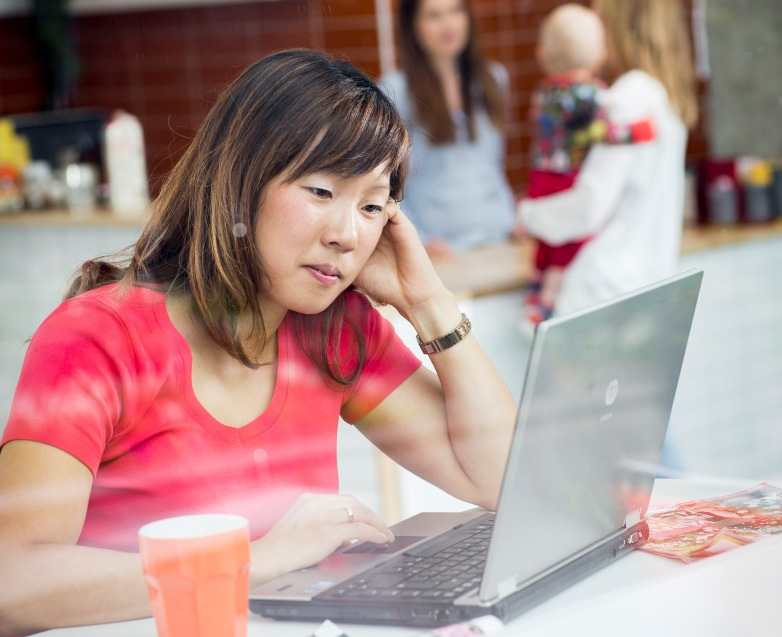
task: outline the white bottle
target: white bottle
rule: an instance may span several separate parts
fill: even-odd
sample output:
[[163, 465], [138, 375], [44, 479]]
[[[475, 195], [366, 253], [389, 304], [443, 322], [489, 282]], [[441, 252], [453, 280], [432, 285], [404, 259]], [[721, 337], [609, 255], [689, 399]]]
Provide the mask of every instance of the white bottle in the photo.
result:
[[141, 125], [136, 117], [122, 110], [116, 110], [104, 129], [104, 148], [109, 190], [109, 201], [112, 211], [119, 216], [128, 217], [142, 217], [149, 203], [148, 185], [143, 132]]

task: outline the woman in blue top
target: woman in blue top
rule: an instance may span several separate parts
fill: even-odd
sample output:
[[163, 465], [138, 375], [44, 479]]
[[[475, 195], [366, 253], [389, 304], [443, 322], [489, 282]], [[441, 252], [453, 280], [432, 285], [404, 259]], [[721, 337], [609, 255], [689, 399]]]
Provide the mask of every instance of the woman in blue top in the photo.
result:
[[502, 240], [510, 234], [514, 215], [514, 198], [504, 170], [506, 98], [508, 91], [508, 73], [502, 65], [486, 60], [479, 45], [472, 12], [467, 0], [400, 0], [398, 19], [401, 67], [381, 77], [381, 86], [395, 102], [412, 135], [412, 151], [403, 207], [432, 257], [449, 256], [453, 251]]

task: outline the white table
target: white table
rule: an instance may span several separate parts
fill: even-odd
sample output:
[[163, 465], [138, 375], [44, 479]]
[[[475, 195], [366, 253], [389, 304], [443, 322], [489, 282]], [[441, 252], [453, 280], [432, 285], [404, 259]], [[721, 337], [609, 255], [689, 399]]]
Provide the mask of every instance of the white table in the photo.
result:
[[[635, 551], [512, 621], [497, 637], [618, 636], [681, 637], [738, 637], [780, 634], [779, 592], [782, 588], [782, 535], [689, 565], [679, 561], [639, 551]], [[658, 480], [653, 494], [653, 506], [730, 493], [749, 487], [758, 482], [713, 480]], [[143, 620], [55, 630], [42, 633], [45, 637], [156, 637], [153, 619]], [[248, 637], [310, 637], [319, 623], [278, 622], [251, 615], [248, 628]], [[411, 637], [422, 632], [416, 629], [346, 624], [340, 624], [349, 637]]]

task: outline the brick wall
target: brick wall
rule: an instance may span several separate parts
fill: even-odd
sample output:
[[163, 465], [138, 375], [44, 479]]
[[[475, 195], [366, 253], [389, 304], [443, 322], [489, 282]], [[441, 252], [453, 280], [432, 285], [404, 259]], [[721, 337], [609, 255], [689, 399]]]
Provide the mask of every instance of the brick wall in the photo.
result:
[[[283, 0], [116, 13], [80, 14], [72, 17], [72, 37], [81, 67], [70, 96], [70, 107], [122, 108], [138, 116], [144, 126], [152, 191], [177, 159], [222, 86], [248, 64], [273, 51], [290, 47], [312, 47], [344, 56], [375, 77], [381, 72], [374, 0]], [[512, 121], [509, 128], [507, 169], [512, 185], [518, 190], [523, 188], [530, 129], [524, 118], [531, 90], [539, 76], [533, 53], [539, 19], [563, 0], [472, 0], [482, 38], [490, 57], [506, 64], [511, 76]], [[0, 115], [40, 110], [45, 95], [30, 35], [30, 18], [15, 16], [0, 19]], [[691, 155], [705, 155], [705, 136], [697, 130], [691, 144]]]

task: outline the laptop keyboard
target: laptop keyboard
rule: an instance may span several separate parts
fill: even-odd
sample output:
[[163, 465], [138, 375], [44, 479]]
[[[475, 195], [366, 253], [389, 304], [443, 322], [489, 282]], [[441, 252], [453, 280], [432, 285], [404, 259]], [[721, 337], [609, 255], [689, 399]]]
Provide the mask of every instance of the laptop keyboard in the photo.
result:
[[338, 587], [318, 595], [319, 599], [392, 600], [400, 598], [415, 598], [425, 600], [452, 600], [477, 587], [481, 580], [493, 526], [494, 514], [487, 514], [466, 525], [457, 527], [451, 532], [414, 547], [387, 561], [344, 582]]

